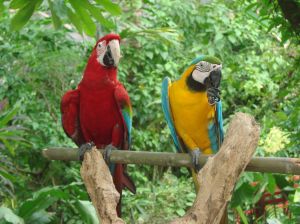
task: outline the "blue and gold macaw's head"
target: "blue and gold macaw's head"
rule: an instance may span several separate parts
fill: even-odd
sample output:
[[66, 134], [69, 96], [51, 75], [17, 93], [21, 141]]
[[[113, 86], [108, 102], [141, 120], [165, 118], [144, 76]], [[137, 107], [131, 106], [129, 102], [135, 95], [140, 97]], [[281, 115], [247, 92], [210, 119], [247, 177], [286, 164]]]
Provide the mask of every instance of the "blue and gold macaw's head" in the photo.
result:
[[194, 91], [207, 91], [208, 103], [213, 106], [214, 104], [220, 101], [220, 91], [219, 89], [222, 75], [221, 71], [222, 67], [221, 60], [216, 57], [212, 56], [207, 56], [201, 55], [192, 61], [190, 66], [191, 72], [187, 78], [187, 84], [190, 89]]

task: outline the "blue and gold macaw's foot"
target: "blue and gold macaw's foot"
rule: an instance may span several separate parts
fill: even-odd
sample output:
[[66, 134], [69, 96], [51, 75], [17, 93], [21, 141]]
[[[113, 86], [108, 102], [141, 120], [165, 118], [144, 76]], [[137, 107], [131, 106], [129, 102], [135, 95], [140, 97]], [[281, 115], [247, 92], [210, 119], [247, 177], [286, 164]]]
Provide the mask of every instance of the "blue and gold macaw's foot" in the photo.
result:
[[201, 153], [201, 152], [199, 148], [194, 148], [196, 149], [190, 150], [190, 154], [192, 159], [192, 163], [194, 168], [197, 173], [201, 168], [199, 161], [199, 160]]
[[78, 153], [79, 161], [83, 162], [81, 161], [83, 161], [85, 152], [92, 149], [95, 145], [94, 142], [91, 141], [91, 142], [86, 143], [81, 145], [79, 148]]
[[117, 148], [111, 144], [110, 144], [106, 146], [104, 150], [104, 159], [109, 166], [110, 163], [110, 158], [112, 150], [117, 150]]

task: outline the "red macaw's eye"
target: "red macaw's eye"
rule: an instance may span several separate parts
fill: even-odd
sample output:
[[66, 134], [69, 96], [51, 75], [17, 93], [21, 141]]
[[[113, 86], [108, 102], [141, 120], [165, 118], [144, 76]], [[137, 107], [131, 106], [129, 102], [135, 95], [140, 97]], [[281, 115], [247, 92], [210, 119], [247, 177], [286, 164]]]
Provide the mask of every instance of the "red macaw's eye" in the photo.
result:
[[98, 55], [100, 55], [104, 53], [105, 51], [106, 41], [102, 41], [98, 43], [97, 46], [97, 51]]

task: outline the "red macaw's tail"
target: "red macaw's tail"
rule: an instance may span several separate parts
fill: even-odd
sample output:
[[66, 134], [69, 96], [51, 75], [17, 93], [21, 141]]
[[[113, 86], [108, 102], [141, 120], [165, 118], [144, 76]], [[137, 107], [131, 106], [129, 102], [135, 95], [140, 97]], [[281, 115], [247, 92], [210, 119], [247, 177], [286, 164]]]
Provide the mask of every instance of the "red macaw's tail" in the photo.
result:
[[136, 188], [133, 182], [126, 172], [125, 171], [126, 166], [122, 164], [115, 164], [115, 167], [113, 177], [113, 181], [117, 190], [120, 194], [120, 199], [117, 206], [117, 213], [120, 218], [121, 216], [121, 207], [122, 191], [125, 187], [135, 194], [136, 192]]

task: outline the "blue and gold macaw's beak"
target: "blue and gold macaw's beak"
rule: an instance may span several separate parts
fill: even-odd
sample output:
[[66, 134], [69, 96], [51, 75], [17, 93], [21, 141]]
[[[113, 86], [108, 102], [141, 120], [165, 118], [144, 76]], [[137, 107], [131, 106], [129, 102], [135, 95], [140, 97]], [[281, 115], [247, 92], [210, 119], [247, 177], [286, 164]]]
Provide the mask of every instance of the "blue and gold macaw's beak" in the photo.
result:
[[204, 81], [205, 87], [206, 85], [207, 91], [208, 103], [211, 105], [213, 105], [220, 101], [220, 88], [219, 90], [222, 74], [221, 70], [222, 66], [223, 65], [218, 65], [211, 71], [209, 75]]

